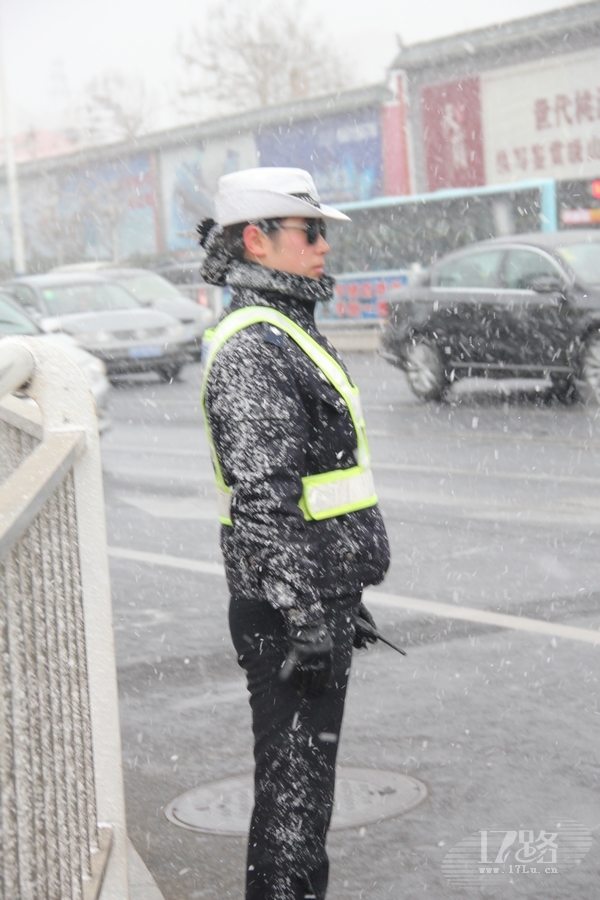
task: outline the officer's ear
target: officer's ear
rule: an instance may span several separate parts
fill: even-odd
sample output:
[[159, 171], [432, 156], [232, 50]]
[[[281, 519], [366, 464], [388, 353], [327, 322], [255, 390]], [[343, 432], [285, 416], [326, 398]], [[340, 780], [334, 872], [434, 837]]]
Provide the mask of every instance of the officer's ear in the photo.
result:
[[250, 258], [259, 261], [264, 259], [267, 255], [270, 249], [268, 236], [255, 224], [248, 224], [244, 229], [243, 236], [246, 258]]

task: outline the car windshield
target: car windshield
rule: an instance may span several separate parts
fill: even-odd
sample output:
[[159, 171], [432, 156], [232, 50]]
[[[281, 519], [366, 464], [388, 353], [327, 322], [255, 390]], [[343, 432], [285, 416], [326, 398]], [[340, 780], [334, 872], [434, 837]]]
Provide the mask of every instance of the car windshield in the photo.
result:
[[115, 284], [98, 282], [99, 283], [84, 283], [69, 285], [65, 285], [44, 289], [42, 295], [49, 314], [55, 316], [101, 311], [139, 308], [139, 304], [135, 297], [119, 285]]
[[597, 285], [600, 284], [600, 242], [571, 244], [556, 248], [558, 253], [568, 264], [578, 278], [580, 278], [584, 283]]
[[140, 274], [117, 276], [116, 280], [135, 296], [140, 301], [152, 301], [164, 299], [181, 299], [181, 294], [172, 284], [160, 276], [152, 273], [140, 273]]
[[36, 335], [41, 332], [37, 325], [5, 299], [0, 296], [0, 336], [16, 334], [31, 335]]

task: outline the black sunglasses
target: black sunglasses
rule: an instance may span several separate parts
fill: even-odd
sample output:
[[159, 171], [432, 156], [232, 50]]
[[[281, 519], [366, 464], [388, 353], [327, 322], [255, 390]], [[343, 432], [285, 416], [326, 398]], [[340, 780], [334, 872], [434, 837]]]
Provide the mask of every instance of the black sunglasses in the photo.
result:
[[287, 226], [279, 224], [278, 228], [282, 230], [293, 230], [302, 231], [305, 233], [307, 242], [310, 246], [316, 244], [320, 235], [326, 240], [326, 222], [321, 218], [308, 218], [304, 226]]

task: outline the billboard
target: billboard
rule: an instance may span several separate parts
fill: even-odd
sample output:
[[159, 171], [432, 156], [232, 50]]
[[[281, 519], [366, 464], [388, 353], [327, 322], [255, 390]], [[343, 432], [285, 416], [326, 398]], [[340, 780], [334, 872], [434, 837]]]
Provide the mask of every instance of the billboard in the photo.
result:
[[479, 77], [472, 77], [446, 83], [424, 87], [420, 96], [427, 189], [433, 191], [451, 187], [473, 187], [485, 184]]
[[69, 171], [61, 186], [61, 215], [75, 216], [80, 222], [80, 234], [84, 242], [84, 255], [89, 258], [110, 259], [117, 261], [138, 254], [143, 255], [155, 253], [157, 246], [154, 179], [150, 156], [146, 154], [136, 154], [129, 157], [117, 158], [111, 161]]
[[364, 109], [317, 120], [309, 120], [262, 128], [255, 135], [261, 166], [291, 166], [306, 169], [313, 175], [322, 202], [335, 203], [369, 199], [383, 194], [382, 173], [382, 158], [380, 109]]
[[60, 171], [35, 173], [21, 180], [21, 199], [27, 259], [37, 265], [70, 262], [85, 259], [111, 259], [116, 261], [138, 255], [147, 255], [157, 252], [156, 199], [152, 158], [146, 154], [136, 154]]
[[481, 74], [481, 98], [485, 153], [485, 166], [488, 183], [510, 183], [526, 178], [549, 177], [559, 179], [580, 179], [600, 174], [600, 51], [595, 49], [551, 57], [543, 60]]
[[397, 196], [411, 193], [412, 181], [408, 140], [409, 130], [410, 109], [408, 100], [407, 81], [405, 73], [398, 73], [395, 77], [395, 91], [394, 98], [389, 102], [384, 103], [381, 109], [382, 148], [383, 166], [383, 191], [385, 195]]
[[317, 313], [319, 319], [361, 319], [387, 319], [388, 309], [386, 294], [391, 291], [399, 289], [407, 283], [409, 273], [405, 270], [388, 270], [379, 272], [349, 273], [336, 275], [335, 293], [333, 301], [325, 306], [318, 306]]
[[257, 167], [258, 157], [253, 135], [242, 135], [202, 143], [196, 146], [188, 145], [164, 152], [161, 158], [161, 178], [165, 241], [167, 249], [176, 250], [197, 246], [196, 224], [204, 218], [214, 214], [212, 199], [220, 176], [241, 169]]

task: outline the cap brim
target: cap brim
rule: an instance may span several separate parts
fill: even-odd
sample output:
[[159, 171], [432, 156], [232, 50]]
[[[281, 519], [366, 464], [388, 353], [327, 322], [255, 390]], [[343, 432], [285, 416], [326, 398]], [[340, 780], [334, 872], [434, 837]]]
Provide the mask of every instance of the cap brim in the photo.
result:
[[351, 221], [350, 217], [336, 208], [323, 204], [321, 204], [320, 210], [321, 208], [322, 217], [341, 221]]
[[249, 190], [218, 193], [215, 198], [215, 207], [217, 222], [223, 227], [243, 222], [272, 218], [283, 218], [295, 216], [310, 218], [322, 218], [343, 221], [351, 221], [347, 215], [331, 206], [323, 205], [316, 207], [309, 202], [289, 194], [263, 190]]

